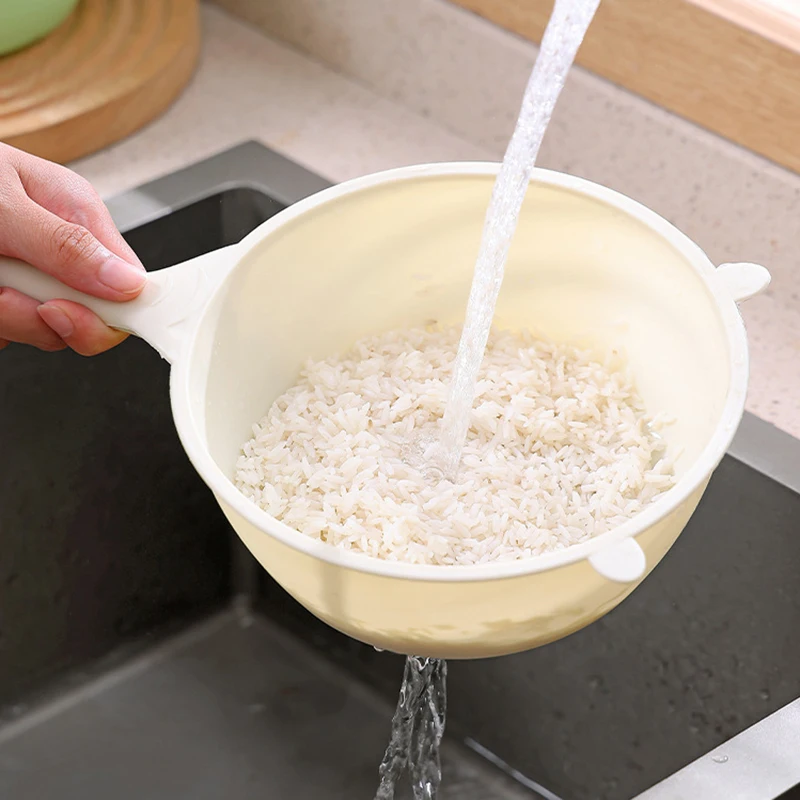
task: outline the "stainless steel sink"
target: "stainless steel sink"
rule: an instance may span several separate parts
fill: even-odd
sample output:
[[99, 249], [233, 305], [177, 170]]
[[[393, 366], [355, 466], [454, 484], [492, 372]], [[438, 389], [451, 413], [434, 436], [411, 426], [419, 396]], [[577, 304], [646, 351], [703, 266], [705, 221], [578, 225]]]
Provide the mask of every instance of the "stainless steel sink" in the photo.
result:
[[[403, 666], [400, 657], [363, 647], [318, 623], [281, 590], [241, 547], [179, 446], [169, 413], [166, 365], [143, 343], [131, 340], [95, 360], [10, 347], [0, 358], [0, 445], [5, 467], [0, 489], [0, 799], [5, 800], [180, 800], [273, 798], [370, 799]], [[800, 782], [800, 525], [800, 442], [748, 415], [686, 532], [644, 585], [606, 618], [565, 640], [529, 653], [488, 661], [451, 663], [445, 797], [586, 800], [774, 800]], [[326, 181], [255, 143], [249, 143], [116, 198], [109, 204], [118, 223], [149, 269], [158, 269], [233, 242], [283, 207], [326, 186]]]

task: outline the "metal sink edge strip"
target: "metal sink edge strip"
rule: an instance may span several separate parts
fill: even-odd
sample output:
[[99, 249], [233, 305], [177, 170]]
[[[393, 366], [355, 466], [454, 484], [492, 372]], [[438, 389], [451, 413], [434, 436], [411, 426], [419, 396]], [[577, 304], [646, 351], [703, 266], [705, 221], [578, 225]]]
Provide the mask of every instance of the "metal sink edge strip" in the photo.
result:
[[255, 141], [249, 141], [204, 160], [106, 200], [106, 204], [116, 224], [123, 232], [139, 226], [228, 188], [252, 187], [261, 191], [287, 206], [333, 185], [328, 181]]
[[635, 800], [774, 800], [784, 792], [800, 784], [800, 698], [769, 716], [639, 795]]

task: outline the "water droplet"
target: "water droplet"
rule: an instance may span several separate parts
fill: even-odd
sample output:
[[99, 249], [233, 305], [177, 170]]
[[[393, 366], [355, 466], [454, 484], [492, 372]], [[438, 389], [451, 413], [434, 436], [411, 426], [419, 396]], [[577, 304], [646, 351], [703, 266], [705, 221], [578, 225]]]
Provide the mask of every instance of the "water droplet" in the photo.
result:
[[760, 698], [763, 700], [768, 701], [770, 698], [770, 692], [766, 689], [762, 689], [759, 693]]
[[262, 703], [254, 703], [249, 705], [248, 709], [250, 713], [254, 715], [262, 713], [265, 709], [265, 705]]
[[730, 758], [726, 755], [716, 755], [711, 757], [713, 761], [720, 764], [727, 763]]
[[383, 649], [376, 646], [374, 646], [374, 650], [379, 653], [385, 652], [384, 651]]

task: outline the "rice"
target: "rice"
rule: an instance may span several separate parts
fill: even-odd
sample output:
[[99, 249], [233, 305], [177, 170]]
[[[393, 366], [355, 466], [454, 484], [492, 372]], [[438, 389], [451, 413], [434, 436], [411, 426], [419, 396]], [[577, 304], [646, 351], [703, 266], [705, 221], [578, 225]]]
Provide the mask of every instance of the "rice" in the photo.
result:
[[609, 530], [632, 517], [673, 485], [674, 477], [657, 430], [663, 421], [648, 417], [625, 366], [612, 353], [602, 363], [586, 351], [538, 339], [529, 333], [492, 332], [479, 378], [469, 434], [456, 481], [433, 480], [411, 443], [432, 441], [443, 413], [460, 329], [423, 328], [388, 332], [358, 341], [347, 353], [306, 363], [295, 386], [277, 399], [244, 446], [236, 466], [235, 483], [242, 493], [267, 512], [300, 532], [335, 546], [389, 560], [423, 564], [460, 565], [520, 559], [569, 547]]

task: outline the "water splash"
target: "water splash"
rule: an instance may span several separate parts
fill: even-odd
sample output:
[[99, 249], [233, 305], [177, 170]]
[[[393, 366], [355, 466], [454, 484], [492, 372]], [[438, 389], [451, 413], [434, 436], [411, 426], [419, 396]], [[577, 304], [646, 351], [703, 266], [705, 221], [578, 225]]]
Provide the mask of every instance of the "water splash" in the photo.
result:
[[487, 212], [451, 385], [443, 420], [440, 442], [434, 457], [447, 477], [455, 477], [468, 430], [477, 377], [487, 342], [504, 273], [505, 264], [524, 198], [544, 135], [567, 75], [601, 0], [557, 0], [543, 38], [540, 51], [525, 91], [519, 117], [496, 180]]
[[446, 723], [446, 682], [447, 666], [444, 660], [408, 656], [406, 661], [399, 699], [392, 721], [391, 739], [379, 769], [380, 783], [374, 800], [394, 800], [398, 782], [406, 771], [410, 779], [414, 800], [436, 800], [441, 779], [440, 746]]

